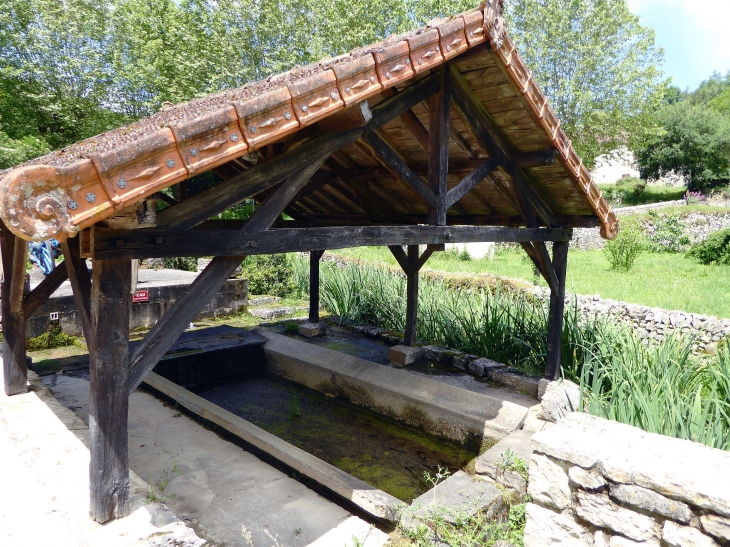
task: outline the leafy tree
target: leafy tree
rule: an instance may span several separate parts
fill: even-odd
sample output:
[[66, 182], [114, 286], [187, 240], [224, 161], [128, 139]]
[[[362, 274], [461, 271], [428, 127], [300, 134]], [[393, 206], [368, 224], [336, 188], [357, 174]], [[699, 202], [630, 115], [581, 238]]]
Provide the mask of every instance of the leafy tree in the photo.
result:
[[656, 115], [661, 126], [656, 132], [647, 136], [636, 150], [637, 160], [643, 178], [659, 178], [673, 171], [684, 176], [689, 181], [688, 186], [690, 190], [705, 191], [725, 183], [730, 177], [730, 118], [710, 108], [692, 105], [688, 101], [662, 107]]
[[730, 116], [730, 87], [712, 99], [708, 104], [709, 107], [725, 115]]
[[627, 144], [632, 147], [635, 137], [652, 125], [651, 111], [662, 101], [664, 84], [659, 66], [663, 58], [663, 51], [655, 45], [654, 30], [640, 26], [638, 17], [629, 12], [626, 0], [515, 0], [507, 5], [508, 27], [521, 54], [549, 99], [569, 137], [586, 164], [592, 165], [598, 155]]
[[694, 104], [701, 105], [705, 105], [709, 103], [716, 97], [720, 95], [725, 91], [730, 88], [730, 71], [723, 77], [717, 70], [706, 80], [701, 83], [695, 91], [689, 94], [690, 101]]

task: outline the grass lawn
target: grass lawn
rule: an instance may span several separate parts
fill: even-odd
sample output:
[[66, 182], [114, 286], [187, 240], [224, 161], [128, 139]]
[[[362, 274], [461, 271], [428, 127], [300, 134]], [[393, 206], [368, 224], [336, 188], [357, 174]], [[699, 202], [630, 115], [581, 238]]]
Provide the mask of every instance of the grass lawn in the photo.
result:
[[[640, 256], [630, 272], [619, 272], [611, 270], [602, 250], [576, 251], [569, 252], [567, 290], [580, 294], [597, 294], [605, 298], [658, 307], [730, 318], [730, 266], [704, 266], [679, 254], [647, 253]], [[535, 282], [532, 266], [523, 252], [500, 253], [492, 260], [478, 260], [462, 261], [448, 253], [435, 253], [426, 264], [426, 268], [453, 273], [488, 273]], [[371, 262], [384, 262], [396, 266], [395, 260], [386, 248], [365, 247], [335, 251], [340, 255], [359, 258]]]

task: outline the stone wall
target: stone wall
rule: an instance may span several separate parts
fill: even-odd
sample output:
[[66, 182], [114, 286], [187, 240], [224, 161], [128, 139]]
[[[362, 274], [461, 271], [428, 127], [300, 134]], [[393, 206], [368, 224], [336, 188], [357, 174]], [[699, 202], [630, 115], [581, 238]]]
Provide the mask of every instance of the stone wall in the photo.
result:
[[634, 427], [579, 413], [573, 413], [560, 420], [556, 425], [533, 436], [528, 489], [531, 500], [526, 509], [527, 520], [523, 547], [623, 547], [634, 546], [657, 547], [716, 547], [730, 544], [730, 453], [691, 442], [649, 433]]
[[[691, 243], [695, 243], [704, 240], [710, 233], [720, 230], [730, 228], [730, 213], [706, 213], [694, 212], [680, 218], [680, 220]], [[573, 232], [573, 238], [571, 242], [571, 248], [576, 248], [582, 250], [590, 250], [604, 248], [606, 240], [601, 238], [599, 228], [575, 228]], [[674, 205], [684, 205], [685, 201], [681, 200], [677, 202], [665, 202], [658, 204], [613, 209], [618, 217], [645, 212], [649, 210], [655, 210]], [[648, 234], [653, 233], [654, 227], [650, 220], [643, 223]]]

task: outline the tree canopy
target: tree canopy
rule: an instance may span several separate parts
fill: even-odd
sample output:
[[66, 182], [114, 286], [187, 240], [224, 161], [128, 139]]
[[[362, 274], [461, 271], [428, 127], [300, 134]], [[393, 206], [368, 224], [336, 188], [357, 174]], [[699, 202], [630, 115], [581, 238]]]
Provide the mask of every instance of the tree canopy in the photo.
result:
[[652, 113], [661, 101], [665, 84], [659, 67], [663, 58], [663, 51], [655, 45], [654, 30], [639, 25], [639, 19], [629, 11], [626, 0], [516, 0], [507, 4], [508, 27], [522, 56], [547, 95], [566, 132], [586, 164], [591, 165], [597, 156], [627, 144], [632, 148], [637, 137], [653, 124]]

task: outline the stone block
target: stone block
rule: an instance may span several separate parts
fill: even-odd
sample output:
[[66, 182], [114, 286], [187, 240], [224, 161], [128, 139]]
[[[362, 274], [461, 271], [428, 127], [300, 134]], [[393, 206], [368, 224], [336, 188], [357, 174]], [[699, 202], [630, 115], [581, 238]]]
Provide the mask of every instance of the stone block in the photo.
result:
[[518, 430], [504, 438], [491, 448], [478, 457], [475, 462], [475, 473], [487, 476], [497, 483], [523, 494], [527, 494], [527, 482], [525, 478], [514, 470], [506, 469], [504, 454], [508, 449], [518, 458], [522, 459], [528, 465], [532, 451], [530, 440], [532, 433], [528, 431]]
[[524, 547], [593, 547], [593, 535], [580, 525], [567, 513], [558, 513], [534, 503], [528, 503], [526, 507], [526, 524], [524, 536]]
[[417, 528], [423, 520], [433, 515], [439, 515], [449, 522], [454, 522], [461, 516], [474, 516], [479, 510], [489, 518], [501, 508], [503, 496], [501, 491], [491, 483], [479, 477], [469, 475], [462, 471], [458, 471], [435, 487], [414, 500], [409, 509], [404, 511], [401, 518], [401, 524], [404, 528], [412, 530]]
[[660, 534], [660, 526], [654, 519], [618, 505], [609, 500], [608, 496], [604, 494], [594, 494], [578, 491], [575, 496], [574, 510], [579, 517], [600, 528], [608, 529], [637, 541], [647, 541], [656, 540]]
[[406, 366], [418, 362], [423, 356], [424, 354], [423, 347], [398, 345], [389, 348], [388, 355], [389, 360], [394, 364], [398, 366]]
[[327, 323], [321, 321], [317, 323], [306, 322], [299, 324], [298, 329], [298, 333], [303, 336], [308, 337], [313, 337], [325, 335], [327, 331]]
[[581, 488], [588, 490], [597, 490], [603, 487], [607, 484], [604, 478], [600, 475], [592, 471], [587, 471], [579, 467], [570, 467], [568, 474], [570, 481]]
[[467, 368], [471, 373], [479, 377], [488, 377], [488, 373], [491, 371], [501, 369], [506, 369], [508, 366], [486, 358], [478, 358], [468, 362]]
[[723, 540], [726, 542], [730, 542], [730, 519], [720, 517], [713, 515], [705, 515], [699, 518], [703, 529], [706, 533], [718, 539]]
[[698, 529], [687, 526], [682, 526], [668, 519], [664, 524], [662, 535], [663, 542], [670, 547], [719, 547], [715, 541], [698, 530]]
[[622, 536], [611, 536], [607, 544], [607, 547], [660, 547], [659, 541], [645, 541], [639, 542], [631, 540]]
[[537, 398], [539, 378], [528, 376], [521, 373], [514, 369], [508, 368], [490, 368], [485, 371], [485, 375], [490, 381], [498, 383], [533, 396]]
[[568, 476], [564, 468], [546, 456], [533, 453], [530, 459], [529, 479], [528, 492], [533, 500], [541, 504], [561, 511], [571, 505], [571, 494]]
[[473, 361], [480, 358], [479, 356], [471, 354], [461, 354], [459, 355], [455, 355], [453, 361], [453, 366], [461, 370], [469, 370], [469, 364]]
[[[646, 432], [638, 428], [582, 413], [571, 413], [550, 429], [533, 435], [532, 441], [535, 451], [586, 469], [592, 468], [600, 463], [601, 474], [608, 480], [617, 483], [637, 485], [721, 516], [730, 517], [730, 452], [711, 448], [689, 441]], [[692, 466], [686, 462], [698, 462]]]
[[580, 387], [574, 383], [567, 380], [551, 381], [544, 379], [540, 379], [538, 385], [538, 398], [541, 402], [542, 412], [537, 416], [547, 421], [556, 422], [568, 414], [579, 409], [580, 395]]
[[625, 504], [640, 508], [650, 512], [656, 513], [683, 523], [688, 523], [694, 514], [685, 503], [670, 499], [650, 490], [638, 486], [619, 484], [612, 484], [610, 488], [610, 497]]

